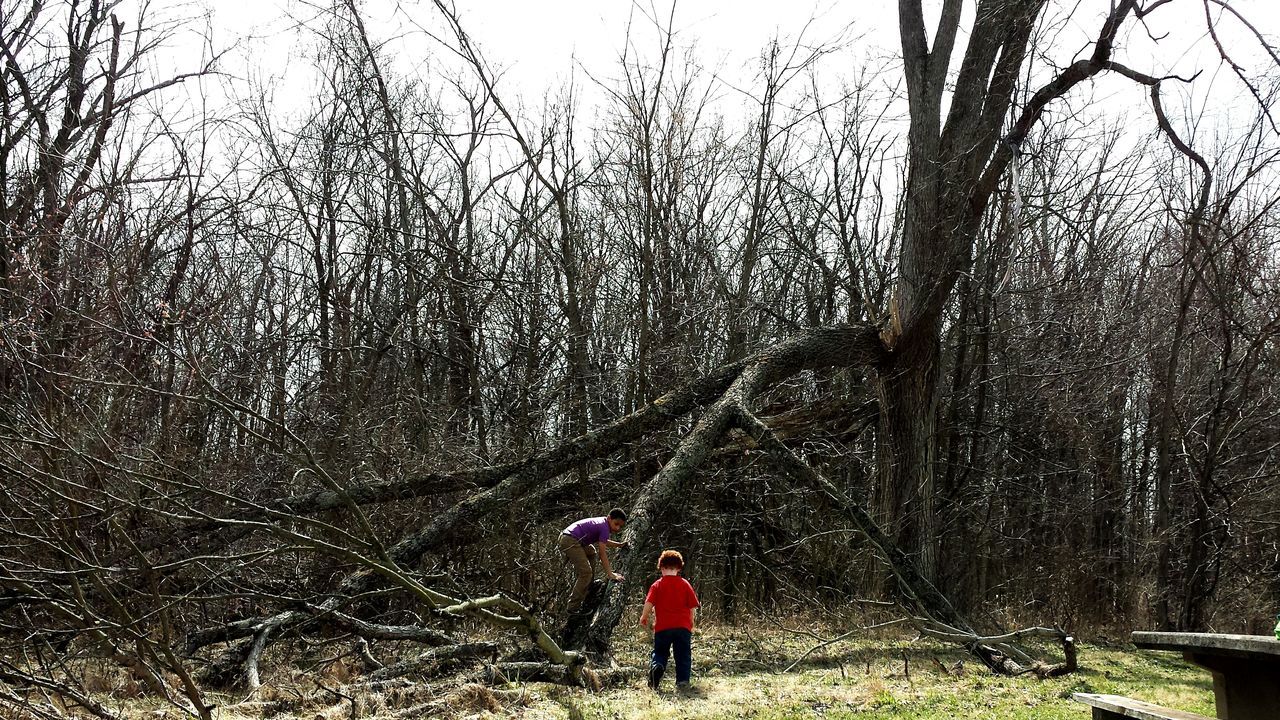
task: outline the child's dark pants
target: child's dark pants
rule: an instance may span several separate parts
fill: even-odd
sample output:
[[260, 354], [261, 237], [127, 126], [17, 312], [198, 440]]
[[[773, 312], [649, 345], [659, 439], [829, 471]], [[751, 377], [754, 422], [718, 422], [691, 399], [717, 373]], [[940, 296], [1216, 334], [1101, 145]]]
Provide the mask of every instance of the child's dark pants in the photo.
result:
[[691, 631], [684, 628], [668, 628], [654, 634], [654, 644], [651, 662], [651, 667], [666, 668], [670, 655], [674, 650], [677, 683], [688, 683], [691, 675]]

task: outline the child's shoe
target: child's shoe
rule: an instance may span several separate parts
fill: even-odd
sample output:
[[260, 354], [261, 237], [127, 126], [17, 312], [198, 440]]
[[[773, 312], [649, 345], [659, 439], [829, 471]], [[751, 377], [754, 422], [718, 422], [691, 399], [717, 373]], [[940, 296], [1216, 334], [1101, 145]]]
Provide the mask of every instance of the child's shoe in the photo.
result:
[[657, 692], [662, 677], [664, 673], [665, 667], [660, 665], [652, 664], [648, 674], [648, 679], [647, 683], [649, 688]]
[[676, 689], [678, 693], [682, 694], [686, 694], [691, 692], [692, 688], [691, 684], [688, 680], [684, 682], [678, 682], [676, 685]]

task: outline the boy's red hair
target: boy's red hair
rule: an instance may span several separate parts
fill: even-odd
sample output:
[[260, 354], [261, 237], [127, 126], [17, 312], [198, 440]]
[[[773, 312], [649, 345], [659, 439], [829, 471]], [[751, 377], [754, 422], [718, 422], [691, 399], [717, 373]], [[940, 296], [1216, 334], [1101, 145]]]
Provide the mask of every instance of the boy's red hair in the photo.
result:
[[675, 550], [664, 550], [660, 556], [657, 565], [659, 571], [665, 568], [678, 570], [682, 569], [684, 562], [681, 553]]

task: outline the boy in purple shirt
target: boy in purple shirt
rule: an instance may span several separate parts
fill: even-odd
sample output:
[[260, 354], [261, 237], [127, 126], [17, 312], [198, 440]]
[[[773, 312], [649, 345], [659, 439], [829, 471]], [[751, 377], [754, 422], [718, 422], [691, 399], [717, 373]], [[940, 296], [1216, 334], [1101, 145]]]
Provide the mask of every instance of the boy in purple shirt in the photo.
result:
[[567, 527], [561, 534], [558, 541], [558, 547], [572, 565], [575, 573], [575, 581], [568, 609], [573, 612], [579, 609], [586, 597], [595, 572], [597, 556], [606, 576], [620, 583], [625, 578], [612, 570], [607, 551], [611, 547], [629, 547], [629, 543], [610, 540], [610, 534], [621, 531], [627, 518], [623, 510], [614, 507], [607, 516], [581, 519]]

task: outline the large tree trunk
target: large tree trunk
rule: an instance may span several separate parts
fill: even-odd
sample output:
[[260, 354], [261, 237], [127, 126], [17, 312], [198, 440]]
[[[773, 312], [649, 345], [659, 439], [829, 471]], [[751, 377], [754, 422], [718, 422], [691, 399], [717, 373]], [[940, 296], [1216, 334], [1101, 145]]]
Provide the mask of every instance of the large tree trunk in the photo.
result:
[[[1121, 23], [1135, 7], [1130, 0], [1119, 3], [1107, 17], [1091, 58], [1078, 61], [1035, 94], [1022, 111], [1003, 145], [998, 143], [1036, 20], [1044, 6], [1043, 0], [983, 4], [976, 17], [959, 75], [955, 78], [945, 125], [941, 113], [949, 63], [961, 20], [961, 1], [944, 2], [933, 49], [929, 49], [920, 0], [899, 0], [900, 23], [910, 111], [910, 168], [906, 194], [899, 283], [878, 339], [859, 336], [866, 328], [826, 329], [801, 336], [751, 360], [723, 397], [711, 406], [660, 473], [641, 490], [627, 534], [639, 548], [647, 546], [653, 527], [713, 445], [731, 426], [731, 413], [751, 410], [750, 403], [768, 384], [806, 367], [859, 365], [877, 369], [882, 416], [881, 483], [916, 503], [910, 521], [902, 522], [893, 546], [916, 546], [931, 570], [935, 561], [932, 505], [939, 347], [942, 318], [959, 275], [966, 269], [988, 203], [1019, 144], [1038, 121], [1046, 106], [1076, 85], [1107, 68], [1112, 45]], [[624, 567], [628, 580], [611, 588], [589, 634], [589, 645], [603, 650], [621, 617], [624, 596], [632, 590], [644, 561], [637, 553], [627, 558]], [[833, 340], [849, 344], [843, 349], [826, 344]]]
[[877, 397], [882, 409], [877, 440], [877, 458], [879, 478], [877, 498], [881, 517], [900, 548], [913, 557], [921, 576], [933, 583], [937, 578], [937, 541], [934, 500], [934, 464], [936, 448], [938, 359], [937, 344], [931, 342], [926, 357], [882, 373], [876, 383]]
[[985, 212], [1007, 168], [1015, 161], [1017, 149], [1038, 122], [1046, 107], [1079, 83], [1111, 67], [1111, 51], [1122, 22], [1137, 8], [1132, 0], [1117, 2], [1104, 22], [1090, 58], [1078, 60], [1030, 96], [1002, 138], [1001, 131], [1010, 110], [1034, 27], [1045, 6], [1044, 0], [980, 1], [957, 74], [948, 76], [963, 9], [961, 0], [944, 1], [930, 48], [921, 0], [899, 0], [899, 23], [910, 118], [907, 178], [897, 285], [885, 318], [884, 339], [893, 356], [881, 369], [877, 387], [883, 409], [879, 464], [882, 507], [888, 511], [898, 546], [914, 549], [925, 577], [936, 573], [933, 461], [935, 457], [941, 324], [958, 278], [968, 268]]
[[[980, 639], [968, 621], [956, 611], [948, 599], [919, 570], [914, 560], [877, 524], [866, 508], [854, 501], [783, 444], [774, 432], [752, 414], [754, 399], [767, 388], [800, 371], [817, 367], [880, 366], [886, 355], [875, 328], [864, 326], [818, 328], [752, 357], [745, 363], [740, 374], [715, 403], [711, 404], [659, 473], [641, 491], [628, 522], [627, 537], [639, 551], [628, 554], [621, 563], [626, 579], [607, 588], [606, 595], [586, 632], [575, 631], [572, 638], [591, 652], [608, 652], [611, 636], [631, 598], [639, 596], [643, 568], [651, 562], [662, 517], [672, 507], [717, 444], [730, 429], [742, 429], [785, 475], [820, 492], [838, 513], [874, 547], [894, 577], [903, 603], [922, 626], [958, 640], [993, 670], [1014, 674], [1025, 671], [1010, 655], [1018, 653], [1007, 645]], [[1063, 635], [1064, 645], [1071, 639]]]

